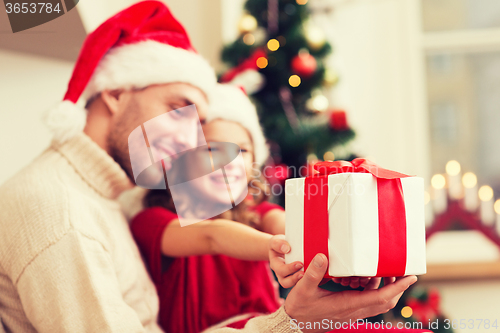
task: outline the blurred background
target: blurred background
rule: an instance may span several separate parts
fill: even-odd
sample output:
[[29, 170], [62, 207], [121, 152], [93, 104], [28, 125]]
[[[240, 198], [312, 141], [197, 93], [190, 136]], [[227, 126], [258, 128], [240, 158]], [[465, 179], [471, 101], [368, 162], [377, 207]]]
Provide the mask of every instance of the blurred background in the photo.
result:
[[[356, 136], [327, 151], [304, 151], [304, 161], [288, 161], [286, 165], [297, 165], [315, 160], [343, 158], [355, 155], [369, 158], [384, 167], [425, 178], [426, 186], [426, 215], [428, 230], [428, 253], [429, 273], [418, 283], [427, 291], [414, 297], [412, 314], [404, 306], [403, 318], [430, 318], [435, 307], [450, 320], [456, 320], [455, 332], [490, 332], [486, 327], [470, 329], [459, 327], [460, 319], [500, 320], [500, 200], [500, 130], [500, 0], [297, 0], [298, 5], [307, 6], [306, 23], [320, 29], [333, 52], [321, 55], [322, 68], [328, 69], [329, 84], [321, 86], [321, 95], [326, 104], [308, 111], [313, 116], [342, 115]], [[0, 10], [0, 184], [26, 165], [50, 144], [50, 134], [41, 121], [43, 113], [62, 99], [73, 65], [85, 36], [111, 15], [137, 1], [129, 0], [81, 0], [76, 9], [41, 26], [13, 34], [6, 13]], [[236, 68], [241, 59], [221, 59], [221, 52], [253, 31], [241, 18], [250, 15], [244, 8], [246, 0], [163, 0], [187, 29], [195, 48], [222, 74]], [[288, 109], [282, 99], [281, 104], [290, 122]], [[282, 163], [281, 159], [274, 156], [273, 166]], [[315, 90], [307, 92], [311, 98], [318, 95]], [[272, 119], [265, 121], [272, 126]]]

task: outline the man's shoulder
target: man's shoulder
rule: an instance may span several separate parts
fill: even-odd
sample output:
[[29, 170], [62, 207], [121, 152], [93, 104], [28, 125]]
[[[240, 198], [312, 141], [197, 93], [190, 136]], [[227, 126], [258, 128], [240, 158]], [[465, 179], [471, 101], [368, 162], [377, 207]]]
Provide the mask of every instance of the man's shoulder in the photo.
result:
[[70, 184], [67, 180], [67, 172], [71, 170], [69, 163], [56, 152], [52, 150], [48, 149], [16, 174], [0, 186], [0, 206], [5, 208], [0, 210], [0, 215], [10, 208], [17, 210], [21, 208], [30, 210], [30, 208], [41, 208], [40, 205], [46, 202], [63, 202], [67, 200], [66, 190]]
[[78, 192], [73, 190], [68, 173], [74, 172], [67, 162], [55, 152], [48, 150], [41, 155], [6, 182], [0, 188], [0, 246], [0, 261], [10, 263], [14, 266], [27, 262], [38, 253], [63, 237], [71, 229], [69, 209], [78, 198]]

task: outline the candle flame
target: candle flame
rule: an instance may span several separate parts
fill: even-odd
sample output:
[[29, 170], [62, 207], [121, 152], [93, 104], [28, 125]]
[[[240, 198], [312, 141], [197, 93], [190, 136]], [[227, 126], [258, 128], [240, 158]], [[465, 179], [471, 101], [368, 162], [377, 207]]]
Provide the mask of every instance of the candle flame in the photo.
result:
[[466, 172], [468, 173], [465, 173], [462, 179], [462, 184], [463, 182], [464, 187], [469, 188], [473, 188], [477, 183], [477, 178], [475, 174], [471, 172]]
[[500, 215], [500, 199], [496, 200], [496, 201], [494, 205], [494, 209], [496, 213]]
[[492, 199], [493, 197], [493, 191], [491, 187], [486, 185], [484, 185], [479, 189], [478, 194], [481, 201], [488, 201]]

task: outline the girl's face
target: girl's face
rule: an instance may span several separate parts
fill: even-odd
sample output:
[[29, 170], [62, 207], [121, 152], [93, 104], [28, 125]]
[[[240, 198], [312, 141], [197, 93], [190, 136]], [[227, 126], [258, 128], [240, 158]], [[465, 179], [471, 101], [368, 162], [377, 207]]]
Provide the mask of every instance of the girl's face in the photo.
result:
[[[252, 173], [253, 153], [253, 144], [250, 136], [246, 129], [237, 123], [225, 120], [214, 120], [202, 126], [206, 141], [210, 147], [213, 163], [217, 164], [218, 159], [224, 160], [231, 159], [231, 163], [227, 164], [223, 167], [225, 175], [225, 178], [221, 172], [215, 172], [208, 177], [202, 177], [199, 182], [194, 182], [193, 185], [196, 186], [196, 190], [201, 196], [220, 203], [226, 203], [228, 199], [228, 183], [230, 188], [232, 196], [235, 201], [239, 198], [247, 187]], [[225, 149], [232, 150], [236, 150], [238, 148], [232, 145], [216, 144], [220, 142], [226, 142], [233, 143], [239, 146], [243, 162], [242, 164], [240, 157], [233, 158], [238, 155], [238, 151], [224, 151]]]

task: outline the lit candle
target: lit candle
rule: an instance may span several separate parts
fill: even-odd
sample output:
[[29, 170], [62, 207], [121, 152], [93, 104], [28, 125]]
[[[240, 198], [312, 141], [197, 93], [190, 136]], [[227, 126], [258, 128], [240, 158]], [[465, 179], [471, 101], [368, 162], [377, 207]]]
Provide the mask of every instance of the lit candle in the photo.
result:
[[489, 186], [485, 185], [480, 188], [478, 192], [479, 197], [481, 201], [480, 212], [481, 219], [484, 224], [489, 226], [493, 226], [495, 222], [494, 206], [493, 197], [493, 189]]
[[500, 199], [497, 199], [494, 205], [494, 209], [496, 214], [496, 229], [498, 234], [500, 235]]
[[431, 183], [433, 190], [433, 201], [434, 213], [439, 214], [445, 211], [447, 207], [447, 195], [445, 187], [446, 181], [444, 176], [440, 174], [437, 174], [432, 177]]
[[464, 202], [465, 209], [472, 212], [476, 211], [479, 205], [477, 186], [477, 178], [475, 174], [471, 172], [468, 172], [463, 175], [462, 182], [465, 189]]
[[450, 160], [446, 165], [446, 170], [448, 183], [448, 187], [450, 198], [456, 200], [462, 198], [463, 192], [461, 181], [461, 177], [460, 173], [461, 171], [461, 167], [459, 163], [454, 160]]

